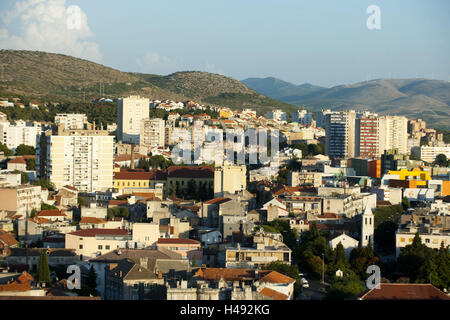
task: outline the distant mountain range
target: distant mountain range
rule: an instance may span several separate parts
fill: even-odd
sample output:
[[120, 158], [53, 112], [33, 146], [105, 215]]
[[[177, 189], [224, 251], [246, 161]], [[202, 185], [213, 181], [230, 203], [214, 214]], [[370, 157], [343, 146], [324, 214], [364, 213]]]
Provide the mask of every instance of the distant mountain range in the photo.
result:
[[100, 97], [115, 98], [136, 94], [154, 99], [182, 101], [192, 100], [205, 104], [222, 106], [238, 109], [251, 108], [262, 114], [277, 107], [291, 113], [300, 106], [313, 111], [328, 107], [337, 110], [352, 108], [369, 110], [383, 114], [393, 114], [404, 115], [410, 118], [421, 118], [427, 121], [429, 127], [450, 129], [450, 83], [446, 81], [419, 79], [382, 79], [328, 88], [307, 84], [297, 85], [274, 78], [251, 78], [241, 81], [221, 75], [204, 72], [192, 71], [178, 72], [165, 76], [140, 73], [123, 72], [93, 62], [64, 55], [36, 51], [0, 50], [0, 63], [2, 67], [0, 77], [0, 95], [10, 94], [19, 95], [42, 102], [87, 102]]
[[409, 118], [421, 118], [427, 122], [429, 127], [450, 129], [450, 85], [448, 81], [421, 79], [379, 79], [348, 85], [341, 85], [330, 88], [321, 87], [308, 84], [297, 85], [274, 78], [249, 78], [242, 81], [247, 86], [264, 95], [293, 105], [302, 106], [313, 111], [328, 108], [339, 110], [351, 108], [362, 110], [368, 110], [382, 114], [403, 115]]

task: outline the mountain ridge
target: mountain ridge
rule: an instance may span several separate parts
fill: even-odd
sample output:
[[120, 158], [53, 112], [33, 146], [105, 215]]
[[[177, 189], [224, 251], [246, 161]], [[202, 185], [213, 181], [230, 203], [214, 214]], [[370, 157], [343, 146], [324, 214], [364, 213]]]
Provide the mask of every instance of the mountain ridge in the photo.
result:
[[[284, 95], [285, 91], [276, 85], [266, 86], [277, 82], [271, 78], [249, 78], [241, 81], [252, 88], [270, 97], [275, 97], [281, 101], [301, 107], [305, 106], [313, 111], [328, 108], [339, 110], [350, 108], [362, 110], [368, 110], [382, 114], [402, 115], [412, 118], [421, 118], [436, 127], [450, 129], [450, 83], [446, 81], [421, 78], [409, 79], [379, 79], [335, 86], [318, 90], [307, 92], [301, 90], [291, 91], [289, 95]], [[283, 82], [285, 86], [289, 86], [288, 82], [274, 78]], [[290, 88], [294, 88], [295, 84], [290, 84]]]
[[261, 114], [275, 107], [293, 111], [296, 107], [267, 97], [249, 88], [236, 79], [216, 74], [196, 71], [188, 71], [178, 72], [165, 76], [131, 72], [124, 72], [86, 60], [65, 55], [37, 51], [15, 50], [0, 50], [0, 63], [3, 67], [2, 73], [3, 77], [0, 83], [0, 92], [22, 95], [35, 99], [49, 102], [58, 101], [76, 102], [87, 101], [103, 96], [113, 98], [136, 94], [154, 99], [184, 101], [193, 100], [200, 103], [213, 104], [240, 109], [248, 107], [257, 109]]

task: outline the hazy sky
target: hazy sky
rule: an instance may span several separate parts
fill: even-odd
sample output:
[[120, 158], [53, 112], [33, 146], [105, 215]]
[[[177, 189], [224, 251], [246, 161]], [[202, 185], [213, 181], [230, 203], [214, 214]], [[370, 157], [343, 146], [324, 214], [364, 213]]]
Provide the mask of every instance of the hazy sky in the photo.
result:
[[[163, 0], [116, 0], [0, 0], [0, 48], [38, 50], [61, 53], [88, 59], [124, 71], [164, 74], [186, 70], [198, 70], [224, 74], [240, 80], [249, 77], [263, 77], [272, 76], [298, 84], [306, 82], [326, 86], [358, 82], [373, 78], [392, 77], [401, 78], [420, 77], [450, 80], [450, 0], [388, 0], [297, 1], [279, 0]], [[380, 6], [381, 30], [369, 30], [365, 24], [369, 16], [365, 10], [370, 5]], [[75, 4], [82, 10], [76, 29], [69, 21], [66, 9]]]

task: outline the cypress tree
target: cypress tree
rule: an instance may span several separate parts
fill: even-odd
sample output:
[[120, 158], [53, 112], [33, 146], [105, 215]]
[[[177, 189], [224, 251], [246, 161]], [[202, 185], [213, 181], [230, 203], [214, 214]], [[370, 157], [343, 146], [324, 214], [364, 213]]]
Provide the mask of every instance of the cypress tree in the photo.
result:
[[92, 292], [95, 297], [97, 294], [97, 289], [96, 291], [97, 285], [97, 274], [93, 266], [94, 265], [91, 265], [89, 270], [87, 282], [88, 287], [92, 289]]
[[38, 272], [38, 278], [40, 283], [50, 283], [50, 273], [47, 256], [47, 252], [44, 248], [40, 253], [39, 265]]

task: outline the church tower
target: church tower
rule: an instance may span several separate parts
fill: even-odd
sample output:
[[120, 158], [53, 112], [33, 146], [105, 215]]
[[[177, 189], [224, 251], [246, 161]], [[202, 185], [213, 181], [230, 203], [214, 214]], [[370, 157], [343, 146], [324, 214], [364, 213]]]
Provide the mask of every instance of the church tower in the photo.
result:
[[372, 243], [372, 248], [374, 244], [374, 216], [370, 207], [366, 205], [366, 208], [362, 216], [361, 229], [361, 245], [362, 247], [366, 247], [368, 245], [369, 241]]

